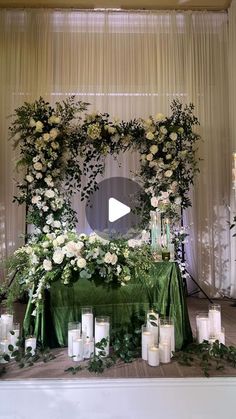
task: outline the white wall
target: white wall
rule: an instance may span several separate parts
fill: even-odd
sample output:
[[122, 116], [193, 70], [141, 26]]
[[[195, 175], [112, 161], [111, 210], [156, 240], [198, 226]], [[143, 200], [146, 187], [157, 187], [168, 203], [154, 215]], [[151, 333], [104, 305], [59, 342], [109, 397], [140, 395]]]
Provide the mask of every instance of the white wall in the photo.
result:
[[229, 378], [161, 379], [128, 379], [124, 380], [96, 379], [75, 379], [68, 380], [52, 380], [0, 381], [0, 419], [7, 419], [119, 419], [223, 419], [236, 419], [236, 378]]

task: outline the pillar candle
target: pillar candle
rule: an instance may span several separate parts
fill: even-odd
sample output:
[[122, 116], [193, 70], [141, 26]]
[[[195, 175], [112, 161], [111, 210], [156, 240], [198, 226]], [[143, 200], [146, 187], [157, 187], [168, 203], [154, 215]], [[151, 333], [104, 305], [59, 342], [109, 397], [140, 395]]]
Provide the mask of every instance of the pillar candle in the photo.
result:
[[172, 324], [160, 324], [160, 343], [170, 340], [171, 352], [174, 352], [175, 350], [175, 336], [174, 325]]
[[160, 362], [159, 355], [159, 348], [156, 346], [151, 345], [151, 346], [148, 347], [148, 365], [153, 366], [158, 366]]
[[85, 359], [89, 359], [94, 352], [94, 340], [91, 340], [90, 342], [89, 338], [86, 338], [86, 339], [83, 344], [83, 355]]
[[80, 336], [80, 329], [76, 328], [78, 329], [74, 329], [68, 330], [68, 356], [71, 357], [73, 356], [73, 339], [81, 337]]
[[83, 310], [85, 310], [85, 307], [84, 309], [82, 308], [82, 316], [81, 315], [82, 323], [82, 332], [85, 333], [86, 337], [87, 337], [90, 339], [94, 338], [93, 337], [93, 314], [92, 312], [88, 312], [84, 311]]
[[160, 362], [163, 363], [168, 363], [170, 362], [171, 352], [171, 347], [169, 342], [162, 342], [164, 343], [160, 343], [159, 347], [160, 355]]
[[208, 312], [209, 318], [209, 331], [210, 337], [212, 336], [214, 337], [221, 333], [221, 314], [220, 305], [210, 305], [209, 308], [209, 314]]
[[209, 320], [208, 316], [201, 315], [197, 315], [199, 316], [196, 316], [197, 336], [197, 341], [198, 343], [202, 343], [204, 340], [208, 341], [209, 339]]
[[72, 354], [73, 360], [74, 361], [82, 361], [83, 359], [83, 341], [82, 337], [76, 338], [78, 337], [74, 337], [72, 343], [72, 350], [73, 356]]

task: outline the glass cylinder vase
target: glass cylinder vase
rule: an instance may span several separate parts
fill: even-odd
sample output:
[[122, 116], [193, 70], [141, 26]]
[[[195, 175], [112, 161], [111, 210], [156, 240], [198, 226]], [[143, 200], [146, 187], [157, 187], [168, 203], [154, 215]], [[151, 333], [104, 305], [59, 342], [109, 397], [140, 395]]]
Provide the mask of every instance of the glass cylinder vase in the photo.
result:
[[[102, 353], [105, 355], [103, 356], [108, 356], [109, 354], [110, 331], [110, 317], [108, 316], [100, 316], [95, 318], [95, 354], [98, 355]], [[102, 339], [106, 339], [107, 343], [105, 344], [103, 349], [97, 348], [96, 345], [97, 343], [101, 342]]]

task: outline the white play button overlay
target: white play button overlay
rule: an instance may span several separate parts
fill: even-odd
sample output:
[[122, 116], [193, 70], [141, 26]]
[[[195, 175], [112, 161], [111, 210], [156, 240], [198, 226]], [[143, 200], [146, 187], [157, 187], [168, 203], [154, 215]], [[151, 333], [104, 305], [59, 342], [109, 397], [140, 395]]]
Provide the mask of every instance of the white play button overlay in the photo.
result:
[[128, 214], [131, 210], [129, 206], [126, 205], [114, 198], [109, 198], [109, 203], [108, 212], [109, 222], [114, 222]]

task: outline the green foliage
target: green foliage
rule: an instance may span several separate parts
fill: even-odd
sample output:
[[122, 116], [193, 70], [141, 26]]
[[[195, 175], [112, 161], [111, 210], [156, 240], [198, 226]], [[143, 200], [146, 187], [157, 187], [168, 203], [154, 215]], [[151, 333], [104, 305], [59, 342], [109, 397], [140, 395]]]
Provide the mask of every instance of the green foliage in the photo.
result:
[[202, 370], [203, 374], [207, 377], [209, 377], [211, 372], [215, 370], [223, 370], [227, 364], [228, 365], [236, 369], [236, 348], [232, 346], [228, 347], [216, 341], [214, 343], [210, 343], [207, 341], [202, 342], [204, 343], [198, 344], [194, 343], [190, 345], [183, 350], [175, 353], [173, 358], [178, 361], [181, 365], [186, 366], [199, 366]]

